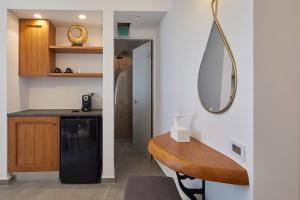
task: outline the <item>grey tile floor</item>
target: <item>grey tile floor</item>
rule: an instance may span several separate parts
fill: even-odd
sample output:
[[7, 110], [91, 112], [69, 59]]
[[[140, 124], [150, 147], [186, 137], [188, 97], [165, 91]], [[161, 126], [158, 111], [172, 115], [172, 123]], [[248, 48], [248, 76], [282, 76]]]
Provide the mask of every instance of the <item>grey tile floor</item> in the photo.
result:
[[28, 181], [14, 182], [11, 184], [6, 186], [4, 185], [0, 186], [0, 200], [122, 200], [128, 177], [132, 175], [150, 175], [163, 176], [163, 174], [156, 163], [147, 159], [135, 151], [130, 143], [117, 143], [116, 146], [115, 156], [116, 178], [116, 183], [89, 184], [87, 185], [83, 184], [79, 185], [67, 185], [61, 184], [57, 181]]

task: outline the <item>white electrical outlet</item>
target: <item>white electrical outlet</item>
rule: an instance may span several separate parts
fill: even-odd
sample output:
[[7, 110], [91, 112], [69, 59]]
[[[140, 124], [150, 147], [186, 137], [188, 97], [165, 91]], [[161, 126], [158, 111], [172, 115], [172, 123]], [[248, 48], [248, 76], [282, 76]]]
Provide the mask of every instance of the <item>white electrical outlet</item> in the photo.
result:
[[230, 151], [237, 157], [243, 161], [246, 161], [246, 146], [240, 143], [235, 140], [231, 140], [230, 143]]

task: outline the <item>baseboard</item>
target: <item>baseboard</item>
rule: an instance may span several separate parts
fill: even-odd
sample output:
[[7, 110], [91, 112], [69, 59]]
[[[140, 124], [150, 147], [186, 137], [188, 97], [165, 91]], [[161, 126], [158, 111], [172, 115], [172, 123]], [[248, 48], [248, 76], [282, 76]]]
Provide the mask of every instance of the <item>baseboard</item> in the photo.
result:
[[[59, 172], [17, 172], [19, 173], [14, 173], [14, 175], [13, 176], [16, 181], [58, 181], [59, 179]], [[102, 177], [101, 179], [101, 183], [115, 183], [115, 177]], [[6, 182], [2, 181], [5, 183], [8, 183]]]
[[116, 178], [114, 177], [102, 177], [101, 179], [101, 183], [115, 183], [116, 182]]
[[55, 171], [57, 172], [20, 172], [14, 173], [15, 180], [18, 181], [58, 181], [59, 179], [59, 172]]
[[0, 179], [0, 185], [9, 185], [13, 179], [13, 176], [10, 176], [4, 179]]

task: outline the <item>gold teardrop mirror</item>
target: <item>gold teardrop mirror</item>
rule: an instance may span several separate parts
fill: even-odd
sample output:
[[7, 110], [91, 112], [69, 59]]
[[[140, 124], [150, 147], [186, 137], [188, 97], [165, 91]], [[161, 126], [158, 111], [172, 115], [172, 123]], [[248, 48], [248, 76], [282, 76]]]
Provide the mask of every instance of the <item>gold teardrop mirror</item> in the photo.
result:
[[218, 4], [218, 0], [213, 0], [211, 4], [212, 11], [214, 20], [207, 44], [200, 67], [198, 78], [198, 92], [200, 100], [204, 108], [208, 111], [216, 114], [223, 113], [229, 109], [232, 104], [235, 97], [236, 92], [237, 88], [237, 72], [235, 60], [232, 52], [222, 29], [217, 17]]

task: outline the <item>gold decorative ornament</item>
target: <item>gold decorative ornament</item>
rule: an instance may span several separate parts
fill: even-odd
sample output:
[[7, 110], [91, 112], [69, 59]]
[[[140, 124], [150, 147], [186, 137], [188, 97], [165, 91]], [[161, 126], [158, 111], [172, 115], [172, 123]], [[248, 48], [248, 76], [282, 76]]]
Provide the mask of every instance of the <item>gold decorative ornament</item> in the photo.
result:
[[[72, 44], [72, 46], [81, 46], [86, 42], [88, 38], [88, 34], [87, 30], [84, 26], [80, 25], [72, 25], [69, 29], [67, 33], [67, 36], [69, 40]], [[80, 35], [78, 37], [74, 37], [72, 34], [73, 30], [75, 30], [76, 29], [80, 31]]]

